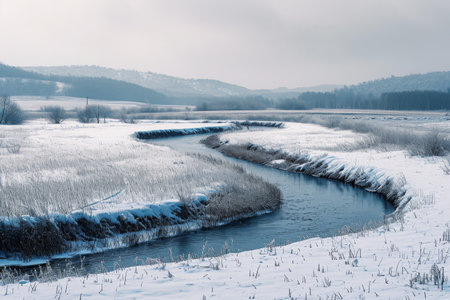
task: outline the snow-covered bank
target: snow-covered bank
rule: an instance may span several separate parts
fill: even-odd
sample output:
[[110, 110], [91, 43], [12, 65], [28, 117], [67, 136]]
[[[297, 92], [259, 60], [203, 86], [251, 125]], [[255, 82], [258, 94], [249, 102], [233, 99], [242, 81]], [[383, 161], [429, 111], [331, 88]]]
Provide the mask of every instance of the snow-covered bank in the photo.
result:
[[[205, 126], [197, 128], [187, 128], [167, 129], [163, 129], [143, 131], [137, 131], [135, 134], [138, 139], [151, 139], [190, 135], [200, 134], [215, 133], [238, 129], [242, 126], [253, 127], [266, 127], [281, 128], [284, 124], [280, 122], [253, 121], [231, 121], [230, 124], [226, 124], [218, 126], [213, 125], [205, 127]], [[208, 124], [207, 122], [202, 124]]]
[[[243, 169], [219, 159], [214, 159], [206, 156], [181, 154], [166, 147], [142, 143], [131, 136], [134, 131], [153, 130], [169, 130], [188, 131], [200, 128], [223, 128], [235, 126], [230, 124], [180, 122], [176, 123], [106, 124], [83, 124], [67, 122], [61, 125], [35, 123], [5, 128], [0, 137], [0, 142], [6, 144], [19, 143], [17, 154], [0, 148], [0, 267], [18, 258], [29, 259], [54, 256], [64, 253], [90, 253], [113, 248], [124, 247], [156, 238], [170, 236], [189, 230], [218, 225], [278, 208], [281, 194], [277, 188], [252, 175], [246, 173]], [[207, 198], [197, 198], [197, 193], [202, 193]]]
[[324, 155], [312, 156], [308, 154], [291, 154], [278, 150], [268, 149], [251, 143], [241, 144], [230, 144], [229, 141], [221, 141], [215, 134], [203, 140], [204, 144], [228, 156], [270, 166], [279, 169], [291, 172], [303, 173], [311, 176], [331, 179], [354, 185], [365, 189], [370, 192], [374, 192], [379, 194], [389, 201], [397, 208], [402, 208], [411, 200], [411, 196], [405, 197], [404, 179], [402, 175], [390, 175], [383, 171], [372, 167], [367, 167], [350, 164], [340, 160], [334, 156]]
[[[119, 210], [113, 213], [100, 213], [93, 215], [81, 211], [68, 215], [58, 215], [16, 218], [0, 218], [0, 225], [2, 236], [0, 243], [1, 254], [0, 261], [0, 267], [36, 266], [45, 264], [50, 259], [70, 258], [74, 256], [92, 254], [114, 249], [129, 247], [156, 239], [172, 237], [190, 231], [226, 225], [235, 221], [253, 217], [273, 212], [277, 207], [260, 207], [256, 210], [245, 210], [226, 217], [218, 217], [208, 213], [208, 199], [205, 195], [197, 194], [195, 198], [187, 204], [177, 201], [167, 201], [163, 203], [144, 205], [140, 208]], [[36, 248], [44, 246], [44, 250], [40, 252], [46, 256], [36, 256]], [[16, 255], [5, 257], [5, 253], [9, 255], [14, 254], [14, 251], [18, 251]]]
[[[91, 253], [122, 247], [126, 247], [157, 238], [171, 236], [186, 231], [214, 225], [213, 223], [209, 224], [206, 219], [202, 219], [205, 206], [208, 202], [207, 196], [199, 195], [186, 205], [179, 201], [167, 201], [163, 203], [142, 205], [132, 209], [115, 207], [116, 211], [105, 211], [95, 212], [83, 210], [76, 211], [68, 215], [60, 214], [55, 214], [40, 216], [0, 217], [0, 231], [2, 235], [0, 242], [1, 255], [6, 258], [0, 258], [0, 266], [17, 265], [15, 257], [29, 259], [38, 255], [51, 256], [55, 254], [66, 253], [74, 255], [78, 252]], [[25, 264], [30, 265], [31, 261], [25, 261]]]
[[164, 129], [145, 131], [137, 131], [135, 134], [138, 139], [152, 139], [168, 137], [179, 136], [199, 134], [214, 133], [235, 129], [236, 127], [232, 125], [223, 125], [221, 126], [214, 126], [194, 128], [180, 129]]
[[244, 121], [235, 121], [231, 122], [233, 123], [240, 126], [246, 126], [265, 127], [269, 127], [280, 128], [284, 126], [285, 125], [281, 122], [260, 121], [251, 121], [248, 120]]
[[[412, 157], [403, 151], [379, 152], [374, 150], [347, 152], [335, 151], [341, 143], [356, 143], [365, 136], [351, 132], [327, 129], [320, 126], [288, 123], [282, 130], [255, 132], [235, 132], [223, 135], [221, 139], [231, 144], [252, 144], [271, 150], [280, 150], [292, 155], [310, 155], [311, 159], [319, 158], [325, 154], [335, 158], [330, 165], [339, 162], [348, 167], [357, 166], [365, 170], [375, 169], [400, 182], [404, 179], [405, 197], [412, 197], [395, 223], [386, 224], [376, 229], [330, 238], [315, 238], [280, 247], [268, 246], [262, 249], [205, 259], [189, 260], [179, 263], [163, 264], [120, 269], [113, 272], [91, 276], [66, 278], [54, 282], [13, 284], [0, 287], [0, 294], [13, 299], [47, 299], [51, 297], [63, 299], [134, 298], [163, 299], [325, 299], [448, 299], [450, 292], [448, 277], [450, 248], [449, 233], [450, 189], [449, 176], [442, 167], [446, 158], [430, 158]], [[444, 283], [442, 290], [436, 284], [444, 267]], [[271, 161], [273, 165], [282, 165], [284, 161]]]

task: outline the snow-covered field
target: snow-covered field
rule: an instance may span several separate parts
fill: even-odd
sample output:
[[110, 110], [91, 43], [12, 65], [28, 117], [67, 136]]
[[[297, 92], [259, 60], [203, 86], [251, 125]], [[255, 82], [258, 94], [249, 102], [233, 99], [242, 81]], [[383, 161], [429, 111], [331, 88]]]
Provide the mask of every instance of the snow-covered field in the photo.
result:
[[[0, 186], [2, 190], [0, 205], [3, 217], [26, 214], [67, 213], [122, 191], [120, 195], [108, 202], [108, 208], [113, 203], [153, 203], [178, 197], [176, 192], [193, 187], [205, 187], [211, 184], [209, 171], [207, 164], [203, 164], [194, 158], [171, 150], [167, 148], [140, 142], [131, 136], [137, 131], [168, 129], [183, 129], [228, 125], [211, 123], [206, 124], [181, 122], [175, 123], [154, 123], [126, 124], [115, 122], [103, 124], [84, 124], [68, 121], [60, 125], [48, 124], [44, 121], [38, 120], [24, 125], [12, 126], [3, 126], [0, 135], [1, 149], [0, 147], [1, 182]], [[69, 197], [69, 201], [60, 201]], [[18, 147], [15, 154], [14, 146]]]
[[[59, 106], [68, 111], [80, 109], [84, 108], [86, 104], [86, 98], [63, 96], [53, 96], [49, 97], [39, 96], [11, 96], [11, 99], [17, 103], [20, 107], [22, 109], [27, 112], [27, 116], [34, 119], [41, 117], [42, 109], [48, 106]], [[103, 105], [115, 110], [129, 109], [136, 110], [148, 108], [149, 104], [143, 102], [112, 100], [106, 100], [88, 99], [89, 105]], [[154, 104], [150, 105], [154, 109], [178, 111], [186, 112], [186, 109], [190, 110], [194, 108], [193, 106], [185, 105], [163, 105]]]
[[[61, 106], [68, 110], [85, 107], [86, 103], [86, 98], [82, 98], [62, 96], [45, 97], [35, 96], [13, 96], [12, 100], [16, 102], [23, 110], [28, 111], [40, 111], [42, 107], [49, 106]], [[130, 108], [136, 108], [143, 107], [147, 104], [141, 102], [125, 101], [115, 101], [101, 100], [89, 99], [89, 104], [94, 105], [107, 105], [113, 109]]]
[[312, 159], [327, 155], [334, 165], [341, 164], [343, 169], [358, 166], [375, 171], [374, 180], [383, 175], [398, 179], [403, 182], [407, 192], [403, 199], [411, 197], [397, 220], [372, 230], [330, 238], [315, 238], [279, 247], [272, 247], [241, 253], [229, 254], [213, 258], [190, 260], [178, 263], [161, 264], [121, 269], [105, 274], [66, 278], [51, 282], [24, 282], [0, 286], [0, 294], [12, 299], [113, 299], [274, 299], [450, 299], [450, 287], [448, 281], [450, 246], [450, 181], [448, 157], [412, 157], [405, 151], [389, 151], [361, 150], [341, 153], [339, 144], [358, 143], [365, 135], [329, 129], [314, 125], [288, 123], [284, 129], [273, 131], [225, 133], [220, 138], [231, 143], [252, 143], [268, 149], [281, 149], [294, 155], [309, 154]]
[[[179, 122], [165, 123], [145, 122], [137, 124], [127, 124], [111, 121], [101, 124], [82, 124], [68, 120], [61, 125], [49, 124], [41, 119], [24, 125], [1, 127], [0, 138], [0, 265], [17, 263], [16, 256], [28, 259], [55, 254], [96, 252], [106, 249], [128, 246], [156, 238], [213, 225], [218, 222], [225, 223], [237, 218], [271, 210], [279, 206], [280, 194], [275, 187], [233, 165], [217, 159], [196, 155], [181, 154], [167, 147], [154, 145], [137, 140], [134, 133], [138, 131], [165, 130], [188, 132], [203, 128], [226, 130], [235, 125], [229, 124]], [[237, 192], [241, 197], [230, 197]], [[265, 197], [264, 201], [254, 201]]]

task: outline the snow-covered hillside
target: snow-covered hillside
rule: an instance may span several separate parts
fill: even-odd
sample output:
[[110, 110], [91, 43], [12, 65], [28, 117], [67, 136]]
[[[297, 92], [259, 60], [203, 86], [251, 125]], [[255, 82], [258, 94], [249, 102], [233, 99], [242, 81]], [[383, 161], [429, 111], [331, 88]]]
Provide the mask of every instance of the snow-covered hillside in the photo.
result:
[[237, 96], [242, 97], [252, 95], [260, 95], [272, 98], [277, 98], [296, 97], [302, 92], [311, 91], [322, 92], [331, 91], [343, 85], [323, 85], [290, 89], [288, 88], [266, 89], [253, 90], [237, 85], [211, 79], [188, 79], [172, 76], [150, 72], [142, 72], [133, 70], [108, 68], [97, 66], [57, 66], [53, 67], [47, 66], [40, 66], [38, 67], [25, 67], [22, 69], [48, 75], [103, 77], [124, 81], [140, 85], [157, 91], [168, 96], [183, 97], [201, 96], [218, 97], [222, 97]]
[[132, 70], [107, 68], [96, 66], [61, 66], [59, 67], [25, 67], [24, 69], [44, 74], [79, 76], [96, 77], [104, 77], [134, 83], [157, 91], [166, 95], [181, 97], [190, 96], [199, 96], [197, 95], [222, 97], [225, 96], [238, 96], [247, 94], [250, 91], [243, 87], [215, 80], [205, 79], [187, 79], [166, 75], [150, 72], [143, 72]]

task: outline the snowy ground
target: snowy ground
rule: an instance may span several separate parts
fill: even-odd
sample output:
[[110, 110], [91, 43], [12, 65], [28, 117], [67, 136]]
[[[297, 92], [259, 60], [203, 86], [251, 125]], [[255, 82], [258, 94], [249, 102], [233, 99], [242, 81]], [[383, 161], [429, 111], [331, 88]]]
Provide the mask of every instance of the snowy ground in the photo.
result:
[[[143, 266], [117, 270], [113, 272], [85, 277], [64, 278], [53, 282], [32, 283], [24, 282], [0, 287], [0, 294], [12, 299], [113, 299], [271, 299], [450, 299], [450, 287], [448, 281], [450, 246], [450, 216], [450, 176], [448, 172], [448, 158], [432, 158], [411, 157], [404, 151], [385, 152], [372, 150], [362, 150], [350, 152], [340, 152], [337, 146], [343, 143], [355, 143], [365, 136], [345, 131], [330, 130], [316, 125], [295, 124], [287, 123], [286, 128], [275, 131], [224, 133], [221, 138], [232, 143], [254, 143], [266, 148], [281, 149], [292, 154], [309, 153], [313, 158], [325, 154], [345, 167], [354, 165], [377, 169], [379, 174], [384, 173], [394, 177], [404, 176], [408, 196], [413, 196], [404, 210], [403, 218], [374, 230], [323, 239], [315, 238], [276, 248], [268, 246], [263, 249], [226, 255], [214, 258], [192, 260], [164, 265]], [[435, 285], [432, 276], [445, 273], [442, 290]]]
[[[86, 103], [86, 98], [69, 97], [59, 96], [50, 97], [28, 96], [13, 96], [12, 98], [23, 110], [28, 111], [40, 111], [42, 107], [49, 106], [61, 106], [68, 110], [85, 107]], [[145, 106], [145, 104], [140, 102], [124, 101], [113, 101], [101, 100], [89, 99], [89, 104], [96, 105], [106, 105], [114, 109], [121, 109], [122, 107], [129, 108], [136, 108]]]
[[[61, 106], [68, 110], [83, 108], [86, 104], [86, 98], [71, 97], [65, 96], [53, 96], [49, 97], [37, 96], [14, 96], [10, 97], [25, 111], [39, 111], [46, 106]], [[112, 109], [133, 108], [141, 108], [147, 106], [148, 104], [142, 102], [126, 101], [104, 100], [89, 99], [89, 104], [94, 105], [104, 105], [108, 106]], [[192, 108], [192, 106], [164, 105], [152, 105], [152, 107], [165, 108], [169, 108], [181, 110], [185, 110], [186, 107]]]
[[191, 193], [191, 189], [208, 187], [211, 183], [210, 177], [213, 171], [206, 163], [167, 148], [137, 141], [132, 135], [137, 131], [168, 129], [184, 129], [215, 126], [228, 126], [227, 124], [178, 122], [166, 123], [144, 122], [137, 124], [127, 124], [111, 121], [105, 124], [83, 124], [73, 121], [67, 121], [60, 125], [50, 124], [43, 120], [36, 120], [24, 125], [12, 126], [2, 126], [0, 133], [0, 200], [1, 216], [11, 216], [27, 214], [31, 215], [53, 213], [68, 213], [122, 191], [117, 197], [108, 202], [108, 209], [114, 203], [118, 206], [124, 203], [144, 203], [148, 204], [170, 199], [178, 198], [177, 192]]
[[69, 120], [60, 125], [38, 120], [19, 126], [1, 126], [0, 138], [0, 265], [42, 263], [42, 257], [67, 256], [129, 246], [154, 239], [178, 234], [182, 232], [225, 223], [277, 208], [280, 202], [280, 194], [278, 189], [232, 164], [205, 156], [180, 153], [165, 146], [158, 146], [136, 139], [136, 132], [169, 131], [173, 134], [197, 132], [199, 128], [217, 131], [233, 129], [236, 125], [225, 123], [174, 122], [144, 122], [137, 124], [126, 124], [111, 120], [107, 123], [93, 124], [82, 124]]

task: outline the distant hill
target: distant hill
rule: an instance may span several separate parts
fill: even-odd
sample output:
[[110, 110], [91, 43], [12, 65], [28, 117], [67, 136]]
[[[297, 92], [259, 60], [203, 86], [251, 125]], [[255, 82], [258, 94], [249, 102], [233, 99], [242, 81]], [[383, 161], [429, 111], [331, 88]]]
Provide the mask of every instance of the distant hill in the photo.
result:
[[239, 96], [246, 95], [250, 93], [248, 89], [243, 87], [215, 80], [207, 79], [186, 79], [160, 74], [149, 72], [141, 72], [133, 70], [117, 69], [108, 68], [96, 66], [57, 66], [55, 67], [24, 67], [24, 69], [42, 74], [50, 75], [102, 77], [133, 83], [144, 87], [152, 89], [169, 96], [179, 97], [194, 96], [211, 96], [216, 97]]
[[191, 104], [196, 105], [200, 103], [230, 99], [237, 101], [249, 97], [259, 96], [277, 100], [289, 98], [296, 98], [301, 94], [307, 92], [323, 93], [331, 92], [343, 99], [357, 98], [370, 99], [378, 98], [384, 93], [388, 93], [408, 91], [438, 91], [447, 92], [450, 87], [450, 72], [434, 72], [423, 74], [416, 74], [398, 77], [394, 76], [349, 86], [335, 85], [324, 85], [291, 89], [287, 88], [251, 90], [244, 87], [216, 80], [206, 79], [187, 79], [149, 72], [142, 72], [133, 70], [115, 69], [96, 66], [74, 66], [32, 67], [16, 68], [0, 64], [0, 93], [6, 87], [27, 94], [31, 92], [44, 96], [48, 94], [83, 97], [87, 96], [99, 99], [145, 101], [150, 103]]
[[368, 95], [372, 94], [373, 96], [377, 97], [384, 93], [392, 92], [415, 91], [438, 91], [447, 92], [450, 87], [450, 72], [432, 72], [424, 74], [416, 74], [398, 77], [394, 76], [387, 78], [380, 79], [361, 83], [356, 85], [348, 86], [348, 88], [356, 94], [363, 95]]
[[206, 79], [187, 79], [150, 72], [141, 72], [133, 70], [117, 69], [108, 68], [97, 66], [57, 66], [53, 67], [24, 67], [24, 69], [35, 72], [48, 75], [78, 76], [103, 77], [124, 81], [140, 85], [157, 91], [166, 95], [182, 98], [207, 97], [242, 97], [260, 95], [269, 98], [279, 98], [296, 97], [302, 92], [308, 91], [323, 92], [330, 91], [343, 86], [339, 85], [323, 85], [312, 87], [298, 88], [292, 89], [286, 88], [253, 90], [240, 86], [216, 80]]
[[47, 75], [34, 72], [11, 66], [0, 64], [0, 93], [4, 94], [17, 95], [52, 96], [58, 95], [76, 97], [88, 97], [93, 99], [114, 100], [121, 100], [136, 101], [162, 104], [167, 103], [170, 99], [164, 95], [151, 89], [146, 88], [133, 83], [102, 77], [82, 77], [55, 75]]

